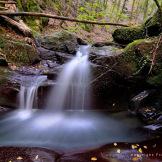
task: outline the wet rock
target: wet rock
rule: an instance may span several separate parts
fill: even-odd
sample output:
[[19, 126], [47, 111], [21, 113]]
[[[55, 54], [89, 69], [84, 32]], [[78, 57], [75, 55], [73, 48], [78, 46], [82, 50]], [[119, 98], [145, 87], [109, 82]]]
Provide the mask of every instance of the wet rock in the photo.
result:
[[131, 99], [129, 109], [131, 112], [136, 114], [137, 113], [140, 111], [139, 109], [149, 103], [153, 96], [156, 92], [156, 90], [146, 90], [142, 92], [137, 95]]
[[100, 47], [107, 46], [120, 47], [118, 48], [122, 47], [118, 44], [114, 42], [97, 42], [93, 44], [92, 43], [92, 47]]
[[150, 130], [155, 133], [155, 132], [158, 133], [162, 133], [162, 123], [155, 123], [157, 124], [152, 124], [144, 126], [144, 128]]
[[42, 73], [42, 69], [40, 69], [36, 67], [33, 67], [23, 66], [21, 67], [16, 70], [19, 74], [28, 75], [41, 75]]
[[8, 66], [8, 62], [7, 61], [5, 55], [0, 52], [0, 66]]
[[[125, 85], [125, 78], [124, 74], [120, 73], [116, 70], [117, 66], [115, 64], [108, 67], [95, 64], [93, 64], [91, 65], [92, 71], [92, 76], [91, 84], [93, 93], [92, 94], [93, 101], [93, 105], [95, 108], [106, 109], [110, 111], [119, 111], [122, 109], [120, 108], [125, 109], [124, 102], [127, 97], [125, 96], [127, 91], [128, 86]], [[119, 91], [118, 92], [118, 93], [115, 92]]]
[[55, 62], [56, 59], [55, 52], [51, 50], [46, 49], [42, 47], [38, 47], [37, 50], [38, 48], [40, 58], [44, 60], [54, 60]]
[[11, 109], [4, 107], [0, 106], [0, 114], [4, 114], [5, 112], [9, 112]]
[[56, 62], [60, 64], [61, 64], [65, 63], [73, 57], [73, 56], [67, 53], [52, 51], [53, 50], [48, 50], [42, 47], [38, 47], [38, 50], [40, 54], [40, 58], [43, 60], [57, 61]]
[[101, 56], [106, 56], [104, 57], [109, 56], [113, 56], [120, 55], [122, 53], [122, 49], [118, 48], [119, 47], [109, 46], [103, 46], [101, 47], [92, 47], [90, 50], [90, 55]]
[[[126, 109], [126, 104], [129, 92], [133, 85], [136, 85], [136, 89], [138, 88], [137, 83], [140, 79], [136, 80], [136, 82], [132, 82], [130, 78], [132, 74], [132, 73], [126, 65], [124, 61], [123, 60], [123, 52], [122, 48], [120, 48], [112, 46], [104, 46], [102, 47], [92, 47], [91, 50], [90, 56], [89, 58], [91, 62], [92, 79], [91, 84], [93, 91], [93, 102], [96, 107], [105, 108], [109, 107], [108, 110], [119, 111], [121, 110], [121, 108]], [[118, 94], [115, 93], [118, 91]]]
[[160, 115], [160, 112], [157, 108], [153, 107], [150, 106], [149, 108], [148, 106], [146, 107], [140, 108], [138, 112], [138, 116], [145, 122], [150, 123], [155, 123], [158, 119]]
[[19, 90], [15, 85], [10, 83], [7, 83], [0, 86], [0, 106], [6, 107], [9, 108], [16, 108], [18, 107], [17, 98], [19, 91]]
[[40, 46], [48, 50], [54, 51], [57, 52], [61, 52], [66, 53], [75, 54], [77, 49], [80, 43], [81, 44], [86, 44], [82, 42], [84, 41], [80, 41], [82, 40], [80, 39], [75, 35], [67, 31], [64, 30], [60, 32], [56, 32], [50, 35], [45, 36], [40, 38], [39, 39]]
[[161, 105], [161, 92], [157, 90], [153, 89], [154, 90], [146, 90], [138, 94], [137, 96], [133, 97], [129, 105], [129, 111], [134, 114], [135, 114], [143, 121], [148, 124], [156, 123], [161, 121], [162, 118], [161, 117], [162, 112]]
[[56, 162], [59, 156], [59, 154], [53, 151], [47, 149], [39, 148], [23, 148], [7, 147], [1, 147], [0, 150], [1, 152], [0, 157], [1, 161], [5, 162], [12, 161], [16, 162], [20, 161], [27, 162]]

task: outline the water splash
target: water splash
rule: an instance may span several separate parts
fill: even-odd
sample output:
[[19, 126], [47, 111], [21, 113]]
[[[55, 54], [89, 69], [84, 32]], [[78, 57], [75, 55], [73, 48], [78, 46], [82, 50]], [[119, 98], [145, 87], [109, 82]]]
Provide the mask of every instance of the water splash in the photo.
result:
[[19, 97], [20, 105], [19, 104], [20, 109], [31, 110], [33, 107], [35, 98], [37, 97], [37, 92], [39, 87], [47, 78], [46, 76], [42, 76], [32, 77], [27, 76], [26, 78], [25, 76], [21, 79], [23, 80], [20, 91]]
[[69, 109], [73, 110], [75, 109], [80, 110], [84, 110], [85, 108], [90, 106], [90, 92], [89, 88], [90, 76], [90, 65], [88, 59], [89, 52], [90, 46], [80, 46], [80, 47], [76, 55], [71, 61], [64, 65], [64, 67], [58, 78], [56, 82], [56, 86], [53, 89], [49, 98], [49, 100], [47, 104], [47, 107], [56, 110], [60, 110]]

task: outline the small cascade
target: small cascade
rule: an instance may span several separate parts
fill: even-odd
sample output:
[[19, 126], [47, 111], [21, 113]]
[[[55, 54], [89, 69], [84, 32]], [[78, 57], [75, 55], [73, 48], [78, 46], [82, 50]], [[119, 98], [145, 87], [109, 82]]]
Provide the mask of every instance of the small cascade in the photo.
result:
[[22, 82], [22, 83], [19, 95], [19, 103], [20, 103], [19, 105], [20, 109], [31, 110], [33, 107], [35, 99], [37, 96], [37, 91], [39, 87], [47, 78], [46, 76], [42, 76], [32, 77], [26, 76], [28, 77], [23, 77]]
[[76, 54], [76, 55], [71, 61], [64, 65], [64, 67], [57, 80], [56, 79], [56, 84], [53, 89], [49, 98], [49, 100], [47, 104], [47, 107], [56, 110], [62, 110], [66, 109], [75, 110], [83, 110], [88, 107], [90, 106], [90, 91], [89, 87], [90, 79], [90, 65], [88, 60], [89, 54], [90, 46], [86, 45], [88, 46], [81, 46]]

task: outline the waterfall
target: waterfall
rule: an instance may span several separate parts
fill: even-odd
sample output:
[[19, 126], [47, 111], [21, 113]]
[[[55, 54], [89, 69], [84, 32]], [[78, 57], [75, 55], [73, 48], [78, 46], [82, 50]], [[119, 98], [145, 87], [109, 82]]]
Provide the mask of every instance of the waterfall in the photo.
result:
[[64, 66], [62, 71], [58, 77], [57, 81], [56, 79], [56, 84], [52, 90], [47, 105], [48, 108], [51, 108], [55, 110], [62, 110], [67, 109], [74, 110], [83, 110], [86, 108], [90, 106], [90, 92], [89, 88], [90, 78], [90, 65], [88, 59], [89, 52], [90, 46], [86, 45], [88, 46], [80, 46], [80, 47], [74, 58], [66, 64]]
[[31, 110], [33, 107], [35, 98], [37, 97], [37, 91], [39, 87], [42, 83], [42, 82], [46, 80], [48, 78], [45, 76], [41, 76], [33, 77], [26, 76], [22, 77], [22, 84], [20, 89], [19, 98], [19, 103], [20, 103], [19, 105], [20, 109]]

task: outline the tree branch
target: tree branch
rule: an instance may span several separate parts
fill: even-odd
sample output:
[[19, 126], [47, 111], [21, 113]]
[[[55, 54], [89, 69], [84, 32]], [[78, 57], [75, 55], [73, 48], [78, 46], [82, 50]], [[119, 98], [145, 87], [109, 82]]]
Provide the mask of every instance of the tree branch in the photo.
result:
[[80, 20], [72, 18], [61, 16], [54, 15], [42, 13], [30, 12], [16, 12], [12, 13], [10, 12], [6, 12], [2, 11], [1, 13], [0, 11], [0, 15], [13, 16], [29, 16], [42, 17], [46, 17], [56, 19], [67, 21], [82, 23], [91, 24], [102, 25], [106, 25], [119, 26], [128, 27], [128, 25], [117, 23], [101, 22], [92, 21], [86, 20]]
[[162, 40], [162, 35], [160, 35], [160, 36], [157, 43], [155, 48], [153, 50], [152, 54], [153, 56], [150, 69], [148, 74], [150, 74], [153, 68], [153, 67], [155, 64], [156, 59], [157, 51]]
[[5, 16], [1, 16], [5, 22], [6, 21], [8, 24], [9, 22], [9, 25], [14, 27], [23, 33], [25, 36], [30, 37], [32, 36], [32, 33], [30, 27], [29, 29], [27, 25], [26, 27], [26, 24], [22, 22], [24, 21], [21, 20], [18, 22], [14, 20], [9, 17]]
[[7, 8], [3, 7], [0, 6], [0, 10], [9, 10]]
[[0, 1], [0, 4], [18, 4], [16, 2], [12, 1]]

